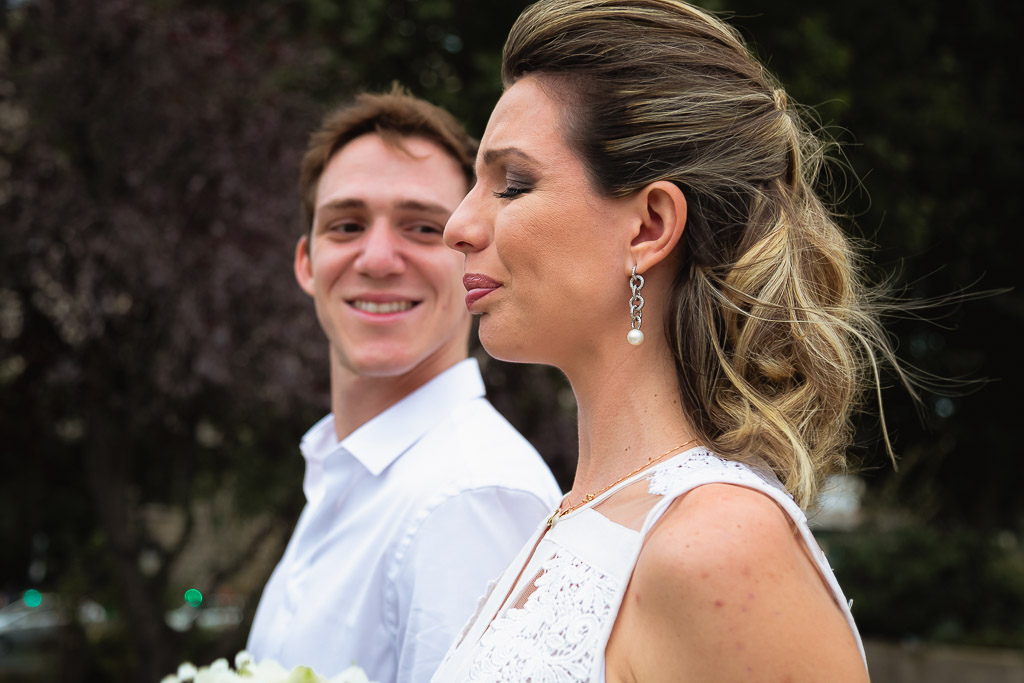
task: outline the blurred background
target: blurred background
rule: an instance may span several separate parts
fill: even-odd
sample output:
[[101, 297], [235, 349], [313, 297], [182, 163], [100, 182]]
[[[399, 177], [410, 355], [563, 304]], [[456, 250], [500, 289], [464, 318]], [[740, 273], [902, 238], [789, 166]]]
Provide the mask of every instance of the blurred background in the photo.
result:
[[[384, 89], [394, 80], [455, 113], [478, 137], [500, 92], [499, 57], [505, 35], [525, 3], [457, 0], [1, 0], [0, 39], [0, 681], [156, 681], [185, 658], [203, 664], [242, 648], [257, 600], [302, 507], [300, 435], [329, 409], [326, 350], [309, 301], [294, 282], [290, 262], [298, 234], [297, 165], [309, 134], [328, 107], [361, 88]], [[797, 101], [810, 106], [846, 156], [834, 168], [830, 191], [852, 235], [869, 243], [873, 278], [893, 278], [900, 295], [922, 299], [1013, 287], [1019, 280], [1022, 140], [1017, 79], [1023, 4], [990, 0], [865, 0], [837, 4], [804, 0], [704, 2], [706, 8], [726, 12]], [[925, 373], [973, 381], [942, 393], [925, 392], [919, 407], [888, 377], [883, 399], [900, 466], [894, 471], [881, 443], [876, 401], [869, 402], [853, 452], [859, 474], [834, 480], [814, 521], [866, 639], [875, 681], [1024, 680], [1024, 497], [1021, 492], [1019, 332], [1024, 329], [1024, 293], [1017, 289], [888, 321], [902, 357]], [[478, 349], [492, 400], [547, 458], [566, 488], [576, 448], [572, 394], [557, 371], [492, 362]]]

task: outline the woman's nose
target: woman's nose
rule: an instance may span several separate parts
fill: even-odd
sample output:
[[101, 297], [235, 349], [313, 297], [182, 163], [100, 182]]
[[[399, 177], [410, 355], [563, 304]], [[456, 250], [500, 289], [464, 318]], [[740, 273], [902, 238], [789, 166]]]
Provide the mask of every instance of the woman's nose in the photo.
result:
[[466, 254], [484, 249], [489, 239], [489, 231], [486, 226], [479, 199], [478, 186], [474, 186], [459, 205], [449, 219], [444, 229], [443, 238], [446, 245], [450, 248]]

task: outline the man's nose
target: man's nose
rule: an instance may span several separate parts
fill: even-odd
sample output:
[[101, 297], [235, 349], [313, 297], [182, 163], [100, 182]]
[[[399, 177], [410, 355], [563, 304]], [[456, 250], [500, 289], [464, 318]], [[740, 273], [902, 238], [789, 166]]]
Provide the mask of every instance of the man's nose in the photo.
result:
[[391, 226], [383, 222], [378, 222], [371, 225], [364, 237], [361, 251], [355, 263], [358, 272], [371, 277], [379, 278], [399, 274], [404, 270], [405, 264], [401, 249], [400, 237]]

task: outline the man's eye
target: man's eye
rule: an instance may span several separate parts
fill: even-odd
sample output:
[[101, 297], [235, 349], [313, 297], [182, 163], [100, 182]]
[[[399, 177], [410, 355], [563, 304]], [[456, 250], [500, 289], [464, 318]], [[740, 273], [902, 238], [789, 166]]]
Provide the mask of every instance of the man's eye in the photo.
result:
[[494, 192], [493, 194], [496, 198], [505, 199], [510, 199], [530, 191], [527, 187], [509, 186], [503, 191], [499, 192]]
[[443, 230], [437, 226], [426, 224], [414, 226], [413, 231], [419, 234], [435, 234], [439, 235], [442, 234]]
[[334, 225], [331, 229], [332, 231], [344, 233], [356, 233], [362, 231], [363, 229], [362, 225], [354, 222], [343, 222]]

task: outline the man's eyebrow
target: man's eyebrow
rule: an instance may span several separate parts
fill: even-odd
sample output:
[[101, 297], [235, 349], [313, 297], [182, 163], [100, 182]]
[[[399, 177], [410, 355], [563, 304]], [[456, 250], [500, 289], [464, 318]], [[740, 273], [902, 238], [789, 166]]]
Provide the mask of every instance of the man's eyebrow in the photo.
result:
[[485, 165], [491, 165], [500, 158], [510, 156], [518, 157], [530, 162], [536, 163], [536, 160], [527, 153], [516, 147], [504, 147], [506, 148], [487, 149], [481, 157]]
[[365, 209], [367, 205], [362, 199], [350, 198], [329, 201], [315, 208], [317, 212], [324, 210], [336, 210], [359, 209]]
[[439, 204], [418, 200], [408, 199], [397, 202], [395, 206], [400, 209], [404, 210], [415, 211], [440, 215], [446, 218], [451, 215], [452, 211]]
[[[399, 209], [440, 215], [446, 218], [451, 214], [450, 210], [439, 204], [415, 199], [404, 199], [396, 202], [394, 206]], [[367, 210], [368, 206], [362, 199], [354, 198], [346, 198], [329, 201], [318, 207], [316, 212], [329, 211], [341, 211], [354, 209]]]

